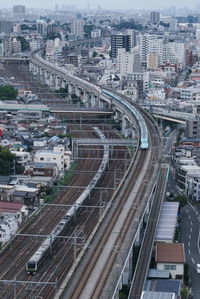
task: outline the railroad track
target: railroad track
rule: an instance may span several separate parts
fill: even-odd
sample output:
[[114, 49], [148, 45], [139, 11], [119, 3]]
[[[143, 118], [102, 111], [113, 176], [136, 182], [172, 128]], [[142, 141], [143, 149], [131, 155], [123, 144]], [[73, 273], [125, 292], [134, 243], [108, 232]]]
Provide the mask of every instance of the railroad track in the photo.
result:
[[[34, 250], [38, 245], [34, 246], [25, 238], [20, 238], [13, 241], [13, 247], [2, 252], [0, 256], [1, 267], [4, 271], [3, 276], [1, 273], [1, 279], [4, 278], [9, 279], [14, 274], [10, 273], [8, 276], [8, 269], [5, 274], [5, 271], [9, 265], [11, 266], [18, 262], [19, 262], [24, 255], [27, 250], [29, 253], [29, 247], [32, 246]], [[38, 233], [38, 229], [37, 225], [43, 228], [47, 234], [51, 231], [54, 226], [63, 215], [63, 211], [55, 211], [51, 208], [47, 208], [46, 210], [42, 211], [40, 220], [32, 223], [27, 229], [25, 225], [25, 231], [21, 232], [32, 233]], [[58, 202], [61, 203], [71, 204], [73, 202], [74, 198], [78, 196], [80, 192], [78, 192], [75, 190], [67, 190], [65, 194], [60, 198]], [[84, 161], [80, 163], [80, 168], [87, 169], [94, 169], [92, 170], [98, 169], [99, 161], [94, 162], [90, 163], [89, 161]], [[76, 179], [76, 183], [81, 186], [87, 185], [91, 178], [91, 176], [87, 176], [81, 175]], [[85, 155], [90, 156], [90, 153], [86, 151]], [[13, 272], [16, 274], [15, 268]], [[29, 243], [26, 245], [25, 247], [25, 243]], [[11, 259], [8, 259], [10, 255]], [[99, 158], [102, 155], [100, 154]], [[14, 251], [14, 257], [13, 253]], [[12, 258], [15, 257], [15, 259]], [[75, 183], [75, 178], [74, 181]]]
[[[35, 279], [36, 277], [32, 278], [26, 274], [24, 269], [25, 261], [30, 254], [29, 248], [31, 252], [35, 250], [35, 248], [39, 246], [39, 244], [34, 244], [30, 242], [25, 247], [25, 242], [27, 242], [27, 239], [22, 238], [19, 240], [15, 240], [13, 243], [13, 249], [15, 252], [15, 257], [10, 255], [11, 254], [11, 250], [5, 253], [0, 256], [0, 261], [4, 263], [5, 267], [6, 273], [4, 271], [4, 275], [1, 275], [1, 279], [12, 279], [16, 273], [19, 280], [26, 280]], [[94, 211], [89, 214], [93, 215], [93, 220], [89, 219], [88, 214], [84, 217], [83, 222], [88, 222], [88, 227], [93, 226], [95, 222], [96, 224], [98, 212]], [[13, 290], [9, 287], [5, 287], [0, 293], [1, 298], [12, 298], [13, 294]], [[17, 291], [21, 294], [19, 298], [26, 298], [27, 294], [21, 286]], [[46, 211], [45, 214], [41, 213], [41, 222], [36, 222], [43, 225], [45, 221], [42, 219], [49, 219], [42, 216], [48, 216], [48, 211]], [[85, 168], [83, 169], [88, 169], [89, 165], [91, 170], [91, 162], [85, 162], [81, 165]], [[45, 292], [50, 293], [49, 288], [45, 287], [42, 292], [44, 293], [43, 298], [48, 298], [48, 295], [45, 295]], [[33, 232], [32, 228], [36, 229], [36, 223], [32, 223], [33, 227], [28, 228], [28, 232], [32, 233]], [[41, 276], [48, 280], [50, 276], [49, 271], [45, 270], [46, 276]], [[67, 255], [69, 260], [72, 260], [72, 253]], [[65, 268], [69, 270], [72, 264], [68, 261], [69, 267]], [[55, 263], [48, 268], [51, 269], [55, 268]], [[58, 278], [62, 276], [56, 273], [53, 277], [54, 279], [56, 274]], [[70, 252], [72, 246], [69, 246], [67, 250]], [[50, 221], [53, 226], [52, 220], [50, 220], [47, 226], [48, 228]], [[51, 216], [56, 218], [55, 213]], [[65, 194], [63, 196], [62, 203], [64, 200]], [[89, 228], [87, 228], [88, 234], [89, 236]], [[12, 266], [8, 267], [8, 262]], [[70, 191], [71, 196], [72, 195], [73, 191]], [[60, 215], [64, 213], [59, 211]], [[19, 264], [23, 266], [20, 269]], [[39, 280], [41, 280], [41, 277], [37, 277]], [[57, 260], [57, 264], [59, 260], [59, 256]], [[98, 154], [101, 156], [102, 152]], [[112, 162], [110, 166], [112, 169]], [[17, 266], [16, 263], [16, 257], [17, 259]], [[95, 155], [98, 153], [95, 151]], [[86, 168], [85, 164], [87, 164], [87, 168]], [[84, 175], [84, 181], [86, 178]], [[82, 185], [79, 182], [78, 185]], [[24, 246], [24, 252], [22, 250]], [[28, 251], [28, 254], [24, 254]], [[61, 251], [59, 251], [59, 252], [61, 256]], [[89, 179], [87, 177], [87, 182]], [[7, 262], [7, 266], [5, 265]], [[79, 178], [80, 181], [80, 175]], [[63, 257], [64, 256], [62, 252]], [[46, 209], [49, 210], [51, 209]], [[50, 227], [49, 230], [50, 232]], [[21, 248], [20, 246], [21, 243]]]
[[[117, 230], [117, 224], [123, 211], [127, 204], [129, 198], [133, 191], [133, 186], [137, 181], [138, 176], [141, 175], [141, 169], [145, 168], [145, 163], [147, 163], [145, 174], [142, 180], [149, 181], [152, 173], [153, 173], [154, 167], [152, 160], [156, 161], [157, 157], [155, 156], [158, 154], [154, 147], [159, 147], [159, 142], [157, 129], [153, 127], [146, 114], [144, 116], [148, 124], [150, 139], [149, 151], [143, 151], [139, 150], [136, 160], [128, 175], [127, 182], [122, 185], [117, 198], [117, 203], [110, 214], [106, 215], [107, 220], [103, 230], [101, 230], [101, 236], [96, 238], [96, 240], [93, 245], [92, 252], [88, 254], [83, 268], [80, 268], [84, 275], [78, 275], [78, 270], [75, 274], [79, 276], [75, 278], [77, 283], [69, 282], [73, 284], [64, 293], [62, 298], [71, 298], [75, 299], [82, 298], [86, 299], [88, 298], [111, 298], [111, 292], [108, 297], [107, 297], [103, 291], [105, 286], [108, 281], [113, 266], [117, 261], [118, 254], [131, 223], [135, 217], [136, 211], [140, 206], [142, 194], [144, 194], [147, 186], [140, 184], [140, 187], [134, 192], [138, 195], [133, 197], [135, 198], [131, 205], [130, 204], [125, 218], [121, 226], [120, 232], [118, 231], [118, 236], [114, 238], [114, 234]], [[109, 239], [116, 239], [108, 244], [112, 244], [109, 250], [106, 249]], [[105, 260], [101, 260], [102, 252], [106, 256]], [[111, 286], [107, 286], [107, 290]]]
[[[82, 219], [82, 224], [84, 224], [85, 228], [85, 234], [86, 238], [89, 236], [93, 228], [97, 222], [99, 218], [99, 211], [95, 210], [92, 211], [83, 218]], [[66, 258], [66, 260], [71, 260], [71, 264], [70, 262], [67, 262], [67, 265], [63, 265], [63, 267], [59, 269], [57, 267], [57, 273], [54, 273], [54, 277], [57, 277], [59, 282], [61, 282], [71, 268], [73, 259], [73, 251], [71, 247], [71, 255], [69, 255], [69, 251], [68, 250], [68, 255]], [[52, 297], [48, 297], [51, 292], [51, 296], [53, 297], [54, 293], [54, 289], [53, 291], [51, 287], [51, 289], [46, 287], [47, 288], [44, 287], [43, 291], [39, 293], [36, 293], [35, 296], [42, 296], [42, 298], [50, 298]], [[95, 199], [90, 203], [93, 204], [97, 204], [96, 197], [95, 195]], [[65, 252], [64, 246], [63, 249]], [[81, 249], [80, 247], [80, 249], [79, 252]], [[55, 266], [55, 261], [54, 264]]]

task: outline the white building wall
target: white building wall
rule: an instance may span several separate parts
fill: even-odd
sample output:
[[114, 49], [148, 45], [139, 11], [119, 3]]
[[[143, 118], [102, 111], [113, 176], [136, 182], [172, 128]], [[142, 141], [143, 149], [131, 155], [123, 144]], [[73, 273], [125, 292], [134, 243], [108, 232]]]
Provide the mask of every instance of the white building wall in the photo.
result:
[[172, 42], [165, 44], [163, 47], [163, 56], [162, 58], [163, 62], [179, 63], [180, 64], [185, 65], [185, 43], [181, 42]]
[[77, 37], [82, 38], [83, 38], [84, 33], [83, 26], [83, 21], [80, 19], [76, 19], [74, 20], [73, 21], [71, 27], [71, 33]]
[[146, 34], [140, 34], [139, 38], [140, 50], [140, 59], [143, 66], [147, 65], [147, 55], [150, 53], [154, 53], [158, 54], [159, 60], [160, 63], [162, 61], [163, 49], [163, 39], [157, 36], [158, 35]]
[[[157, 263], [157, 270], [168, 270], [170, 273], [173, 279], [177, 278], [176, 277], [176, 275], [183, 275], [184, 273], [184, 264], [168, 263]], [[177, 269], [172, 269], [174, 267]]]
[[14, 216], [4, 216], [4, 218], [1, 222], [0, 220], [0, 242], [5, 243], [10, 239], [13, 234], [15, 234], [18, 228], [18, 218]]
[[56, 163], [59, 171], [63, 171], [64, 169], [64, 153], [62, 152], [56, 152], [49, 150], [45, 151], [37, 151], [34, 158], [34, 162], [39, 162], [52, 163]]
[[126, 73], [131, 73], [133, 72], [134, 58], [134, 53], [132, 52], [126, 52], [125, 49], [121, 48], [119, 50], [118, 48], [117, 60], [118, 70], [119, 72], [122, 76], [128, 74]]

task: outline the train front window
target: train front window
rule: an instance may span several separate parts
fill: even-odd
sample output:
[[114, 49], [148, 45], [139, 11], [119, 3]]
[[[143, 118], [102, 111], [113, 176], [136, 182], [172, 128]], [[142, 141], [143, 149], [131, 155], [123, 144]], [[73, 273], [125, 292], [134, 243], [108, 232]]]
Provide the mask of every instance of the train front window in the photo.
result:
[[34, 269], [35, 271], [36, 267], [36, 264], [34, 263], [28, 263], [27, 268], [30, 269]]

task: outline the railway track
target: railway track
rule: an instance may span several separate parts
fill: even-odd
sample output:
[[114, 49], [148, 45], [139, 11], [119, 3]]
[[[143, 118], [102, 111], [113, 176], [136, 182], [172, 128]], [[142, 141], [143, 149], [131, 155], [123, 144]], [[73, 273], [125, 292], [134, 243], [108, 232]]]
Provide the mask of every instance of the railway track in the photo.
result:
[[[24, 269], [25, 262], [30, 254], [40, 245], [37, 243], [29, 242], [24, 238], [20, 238], [20, 240], [16, 239], [13, 243], [13, 249], [3, 253], [0, 256], [0, 260], [3, 264], [5, 271], [1, 277], [1, 279], [12, 279], [16, 275], [18, 280], [35, 280], [41, 281], [42, 278], [46, 280], [58, 278], [62, 279], [60, 272], [65, 273], [70, 269], [71, 265], [70, 260], [73, 261], [73, 254], [72, 245], [64, 246], [59, 250], [56, 258], [53, 264], [47, 262], [42, 270], [44, 270], [45, 275], [43, 274], [37, 276], [31, 277], [27, 275]], [[41, 217], [36, 223], [32, 223], [32, 226], [28, 227], [25, 231], [30, 233], [34, 233], [34, 229], [38, 229], [37, 228], [38, 223], [42, 229], [46, 219], [47, 224], [45, 229], [51, 230], [49, 226], [50, 222], [53, 226], [58, 216], [54, 212], [50, 218], [49, 215], [50, 208], [43, 212], [42, 211]], [[86, 212], [85, 215], [79, 225], [80, 226], [88, 222], [87, 228], [85, 233], [89, 235], [90, 231], [89, 227], [93, 226], [97, 222], [98, 216], [98, 212], [94, 210], [95, 211]], [[63, 251], [68, 252], [68, 266], [65, 265], [66, 271], [56, 268], [57, 272], [51, 269], [55, 269], [55, 265], [59, 263], [60, 257], [66, 257]], [[7, 286], [0, 290], [0, 294], [1, 298], [12, 298], [13, 294], [13, 289]], [[17, 287], [17, 294], [19, 293], [20, 298], [27, 298], [27, 293], [24, 287]], [[43, 287], [41, 292], [43, 293], [42, 298], [49, 298], [46, 293], [53, 292], [50, 288]], [[80, 185], [84, 185], [90, 178], [83, 175], [81, 183], [78, 175], [79, 181], [73, 181]], [[91, 169], [91, 162], [85, 161], [82, 165], [83, 169], [87, 170]], [[61, 198], [59, 202], [66, 203], [66, 193]], [[95, 161], [93, 170], [95, 169], [100, 162]], [[74, 197], [74, 191], [72, 190], [67, 193]], [[58, 211], [57, 214], [60, 214], [59, 218], [63, 215], [64, 211]], [[114, 166], [114, 162], [110, 166], [110, 170]], [[15, 256], [11, 255], [13, 250], [15, 252]], [[92, 154], [98, 155], [96, 150]], [[102, 151], [99, 152], [99, 158], [102, 154]], [[97, 204], [97, 201], [92, 201], [93, 204]]]
[[[109, 225], [105, 231], [102, 238], [100, 239], [98, 247], [94, 247], [92, 251], [96, 248], [96, 253], [90, 258], [90, 262], [87, 266], [89, 272], [84, 272], [85, 282], [83, 283], [80, 279], [80, 284], [76, 284], [76, 290], [71, 292], [70, 298], [81, 298], [78, 296], [83, 296], [87, 298], [84, 294], [84, 285], [91, 275], [91, 266], [97, 264], [100, 257], [101, 251], [105, 249], [105, 245], [110, 238], [109, 237], [115, 228], [120, 217], [126, 207], [127, 210], [126, 217], [123, 221], [123, 226], [120, 232], [121, 236], [117, 235], [112, 246], [115, 250], [111, 250], [111, 252], [108, 256], [106, 266], [101, 272], [100, 278], [98, 278], [95, 285], [96, 287], [90, 294], [91, 298], [97, 298], [102, 295], [104, 286], [109, 277], [112, 267], [115, 263], [118, 255], [118, 250], [121, 246], [124, 239], [121, 235], [126, 235], [130, 224], [136, 213], [136, 209], [140, 207], [141, 195], [145, 192], [146, 188], [140, 184], [135, 187], [137, 191], [133, 191], [137, 196], [131, 204], [128, 200], [133, 189], [133, 182], [137, 185], [139, 175], [143, 180], [148, 181], [154, 168], [150, 161], [155, 160], [156, 162], [156, 157], [153, 150], [149, 149], [146, 153], [139, 150], [135, 165], [130, 168], [129, 174], [126, 178], [126, 181], [121, 185], [121, 189], [118, 195], [118, 200], [115, 201], [114, 209], [111, 209], [115, 212], [110, 213], [111, 216]], [[40, 296], [43, 298], [52, 298], [52, 293], [48, 287], [44, 287], [38, 292], [34, 293], [34, 296]], [[157, 131], [153, 133], [153, 129], [150, 122], [148, 124], [151, 137], [151, 141], [150, 142], [152, 147], [158, 146], [156, 139]], [[84, 230], [87, 235], [95, 223], [94, 219], [94, 215], [96, 215], [96, 211], [93, 211], [88, 219], [89, 226]], [[70, 261], [72, 254], [71, 246], [69, 246], [66, 252], [69, 258], [67, 262], [70, 266]], [[52, 270], [50, 274], [38, 277], [40, 279], [43, 277], [47, 279], [53, 279]], [[64, 265], [58, 275], [59, 281], [62, 275], [61, 273], [64, 269]], [[26, 298], [24, 293], [20, 291], [20, 297]], [[87, 218], [84, 214], [84, 224]], [[49, 269], [53, 269], [49, 264]], [[144, 169], [141, 174], [141, 168]], [[148, 165], [149, 169], [146, 169]]]
[[[82, 225], [86, 226], [85, 227], [85, 232], [86, 238], [88, 237], [93, 229], [99, 218], [99, 212], [98, 210], [94, 210], [89, 213], [88, 215], [88, 213], [84, 216], [86, 217], [82, 217]], [[71, 269], [72, 263], [68, 262], [68, 265], [63, 266], [62, 269], [58, 269], [57, 267], [57, 273], [58, 274], [54, 273], [54, 277], [57, 277], [59, 281], [63, 281], [62, 280], [66, 275], [69, 271]], [[49, 291], [49, 288], [45, 287], [42, 293], [39, 293], [42, 298], [51, 298], [51, 297], [48, 297], [50, 292], [52, 297], [53, 297], [54, 293], [54, 290]], [[68, 251], [68, 255], [66, 258], [66, 260], [73, 260], [73, 251], [71, 247], [71, 253], [70, 255]], [[91, 204], [97, 204], [96, 198], [98, 196], [95, 196], [95, 198], [92, 200]], [[65, 250], [64, 248], [63, 246], [63, 250]], [[80, 249], [79, 252], [81, 249], [80, 247]], [[69, 269], [68, 267], [69, 265]], [[46, 292], [45, 290], [46, 288]]]
[[[150, 135], [150, 146], [148, 151], [143, 151], [139, 150], [136, 160], [132, 168], [130, 169], [127, 180], [121, 187], [119, 192], [117, 195], [116, 204], [110, 213], [106, 217], [106, 223], [100, 233], [100, 237], [97, 237], [93, 245], [92, 253], [89, 253], [84, 264], [84, 268], [80, 268], [84, 275], [78, 275], [78, 270], [75, 274], [79, 276], [76, 278], [76, 282], [70, 282], [72, 284], [64, 293], [62, 298], [71, 298], [75, 299], [82, 298], [86, 299], [89, 298], [111, 298], [111, 291], [108, 296], [104, 291], [104, 286], [108, 291], [111, 286], [109, 285], [105, 286], [109, 280], [110, 275], [114, 264], [117, 264], [117, 260], [119, 252], [131, 223], [132, 222], [141, 203], [141, 199], [147, 187], [140, 182], [139, 187], [137, 187], [138, 176], [141, 176], [141, 172], [144, 168], [145, 174], [142, 175], [142, 181], [149, 181], [155, 165], [150, 161], [157, 159], [156, 155], [158, 154], [154, 147], [159, 147], [158, 133], [146, 115], [144, 115], [148, 124], [148, 127]], [[124, 212], [122, 211], [127, 208], [127, 212], [123, 220], [121, 216]], [[131, 203], [130, 199], [131, 195], [133, 199]], [[102, 252], [105, 258], [102, 260]], [[119, 224], [121, 218], [121, 227]], [[107, 250], [109, 245], [111, 247]], [[110, 241], [112, 238], [113, 242]]]

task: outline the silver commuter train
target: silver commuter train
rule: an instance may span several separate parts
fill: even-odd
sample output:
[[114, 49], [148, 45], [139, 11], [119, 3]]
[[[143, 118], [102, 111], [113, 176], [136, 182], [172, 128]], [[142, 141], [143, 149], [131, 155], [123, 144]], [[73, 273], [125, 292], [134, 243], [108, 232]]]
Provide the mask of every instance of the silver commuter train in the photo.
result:
[[143, 149], [148, 149], [148, 131], [146, 123], [143, 117], [139, 111], [136, 108], [126, 101], [124, 101], [118, 96], [107, 90], [103, 89], [101, 91], [103, 94], [112, 98], [119, 103], [124, 106], [130, 111], [131, 111], [132, 116], [136, 119], [139, 125], [140, 129], [140, 135], [141, 133], [140, 140], [140, 148]]
[[[47, 255], [50, 251], [50, 245], [51, 247], [59, 235], [63, 232], [69, 222], [74, 216], [75, 214], [84, 202], [88, 197], [91, 191], [97, 184], [102, 176], [102, 175], [106, 168], [109, 160], [109, 147], [108, 145], [104, 145], [104, 152], [102, 161], [99, 168], [97, 172], [89, 184], [85, 189], [83, 192], [76, 201], [59, 222], [52, 231], [49, 236], [45, 238], [45, 239], [39, 247], [27, 262], [26, 265], [26, 270], [28, 274], [35, 274]], [[105, 136], [99, 128], [95, 127], [93, 128], [97, 134], [101, 139], [105, 139]]]

